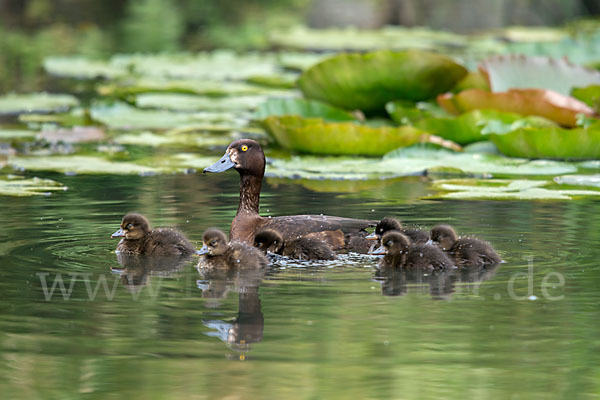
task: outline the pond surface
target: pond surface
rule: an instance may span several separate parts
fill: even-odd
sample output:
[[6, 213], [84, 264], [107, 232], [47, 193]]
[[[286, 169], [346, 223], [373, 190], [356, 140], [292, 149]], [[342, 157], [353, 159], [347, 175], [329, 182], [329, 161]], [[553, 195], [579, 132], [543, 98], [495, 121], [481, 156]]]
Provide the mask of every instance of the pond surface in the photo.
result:
[[[169, 175], [141, 177], [39, 175], [60, 180], [71, 189], [48, 197], [15, 198], [0, 197], [0, 394], [6, 399], [71, 399], [76, 398], [183, 399], [296, 399], [483, 398], [516, 399], [596, 398], [600, 392], [600, 268], [600, 201], [594, 199], [568, 202], [482, 202], [413, 200], [427, 192], [427, 185], [418, 178], [359, 184], [353, 194], [313, 191], [289, 180], [266, 180], [260, 212], [272, 215], [318, 213], [376, 219], [392, 214], [406, 223], [429, 227], [438, 222], [452, 223], [461, 233], [472, 233], [491, 242], [505, 260], [498, 268], [425, 276], [375, 276], [375, 257], [348, 255], [328, 264], [281, 263], [262, 276], [201, 277], [193, 260], [176, 264], [120, 265], [109, 235], [117, 229], [124, 212], [135, 210], [144, 213], [157, 225], [179, 226], [196, 244], [207, 227], [227, 228], [237, 208], [238, 174], [231, 172], [215, 175]], [[62, 278], [68, 300], [64, 299], [59, 286], [49, 293], [58, 277]], [[327, 190], [327, 184], [312, 189]]]

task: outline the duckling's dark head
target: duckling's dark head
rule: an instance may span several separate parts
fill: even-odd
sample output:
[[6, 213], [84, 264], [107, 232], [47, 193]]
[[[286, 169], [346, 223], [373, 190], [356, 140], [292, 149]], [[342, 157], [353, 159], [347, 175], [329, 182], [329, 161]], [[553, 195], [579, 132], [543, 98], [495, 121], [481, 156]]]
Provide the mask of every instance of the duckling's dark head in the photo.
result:
[[366, 237], [366, 239], [371, 240], [379, 240], [386, 232], [395, 231], [401, 231], [402, 227], [401, 223], [397, 219], [390, 217], [385, 217], [379, 221], [376, 226], [375, 231]]
[[407, 251], [410, 244], [410, 239], [406, 236], [399, 232], [395, 231], [391, 231], [384, 234], [381, 240], [381, 246], [371, 254], [382, 255], [382, 254], [387, 255], [395, 256]]
[[240, 139], [231, 143], [228, 147], [225, 153], [221, 159], [212, 165], [204, 169], [203, 173], [212, 172], [216, 173], [225, 171], [234, 167], [240, 174], [247, 175], [254, 175], [263, 178], [265, 167], [265, 158], [264, 153], [259, 143], [250, 139]]
[[198, 252], [199, 255], [216, 256], [222, 255], [226, 252], [228, 248], [228, 244], [226, 236], [223, 232], [217, 229], [208, 229], [203, 235], [203, 247]]
[[140, 239], [151, 231], [151, 227], [149, 222], [146, 217], [140, 214], [133, 213], [129, 213], [123, 217], [120, 229], [116, 232], [111, 235], [111, 238], [122, 237], [128, 240], [135, 240]]
[[447, 225], [436, 225], [431, 229], [430, 236], [432, 242], [437, 245], [444, 250], [449, 250], [457, 240], [457, 234], [451, 226]]
[[254, 246], [265, 253], [268, 251], [275, 253], [279, 252], [283, 246], [283, 239], [281, 235], [276, 231], [271, 229], [263, 229], [256, 234], [254, 240]]

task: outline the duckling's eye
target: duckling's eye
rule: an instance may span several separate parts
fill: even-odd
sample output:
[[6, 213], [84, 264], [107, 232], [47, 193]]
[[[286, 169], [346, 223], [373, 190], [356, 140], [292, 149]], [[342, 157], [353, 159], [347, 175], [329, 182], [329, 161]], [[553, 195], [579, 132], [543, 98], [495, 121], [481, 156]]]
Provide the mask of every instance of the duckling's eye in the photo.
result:
[[127, 229], [132, 229], [133, 227], [133, 223], [132, 225], [131, 223], [127, 225], [126, 228]]
[[213, 241], [211, 241], [210, 244], [212, 246], [216, 246], [217, 245], [217, 241], [215, 240]]
[[248, 146], [246, 145], [242, 145], [241, 147], [241, 151], [242, 151], [244, 152], [248, 150]]

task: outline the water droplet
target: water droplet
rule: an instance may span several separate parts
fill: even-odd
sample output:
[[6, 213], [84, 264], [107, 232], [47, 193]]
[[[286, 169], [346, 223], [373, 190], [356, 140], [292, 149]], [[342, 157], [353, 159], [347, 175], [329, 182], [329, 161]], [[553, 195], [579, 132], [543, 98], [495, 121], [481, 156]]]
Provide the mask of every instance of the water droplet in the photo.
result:
[[537, 296], [533, 295], [529, 296], [528, 299], [532, 301], [537, 300]]

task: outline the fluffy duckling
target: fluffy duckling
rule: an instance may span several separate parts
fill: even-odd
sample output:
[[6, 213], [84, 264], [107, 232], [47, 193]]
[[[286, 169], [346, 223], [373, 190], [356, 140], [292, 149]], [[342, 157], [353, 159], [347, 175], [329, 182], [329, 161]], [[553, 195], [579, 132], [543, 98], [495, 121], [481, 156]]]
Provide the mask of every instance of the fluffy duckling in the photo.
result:
[[380, 263], [380, 268], [384, 269], [391, 268], [395, 268], [420, 269], [426, 271], [446, 269], [453, 266], [452, 261], [447, 257], [445, 253], [435, 246], [416, 244], [411, 244], [410, 239], [402, 233], [395, 231], [391, 231], [383, 235], [381, 242], [381, 247], [374, 251], [373, 254], [384, 254], [385, 256]]
[[258, 269], [268, 266], [268, 259], [257, 249], [240, 242], [228, 242], [224, 233], [217, 229], [208, 229], [203, 235], [203, 247], [198, 252], [199, 255], [203, 256], [198, 266], [213, 269], [222, 269], [245, 268]]
[[184, 235], [177, 231], [169, 228], [162, 228], [152, 229], [147, 218], [140, 214], [130, 213], [123, 217], [121, 224], [120, 229], [111, 235], [111, 238], [121, 238], [116, 251], [122, 253], [157, 256], [171, 256], [192, 254], [195, 250], [193, 245], [187, 239]]
[[401, 224], [397, 219], [390, 217], [385, 217], [377, 223], [374, 232], [367, 236], [366, 239], [371, 240], [380, 240], [385, 233], [392, 231], [397, 231], [408, 237], [413, 244], [425, 244], [429, 239], [429, 233], [425, 231], [417, 229], [411, 229], [403, 228]]
[[491, 245], [479, 239], [473, 238], [459, 238], [453, 228], [448, 225], [436, 225], [430, 230], [431, 241], [451, 256], [455, 261], [457, 265], [474, 266], [480, 266], [497, 264], [502, 261], [500, 257], [492, 247]]
[[256, 234], [254, 240], [254, 246], [265, 253], [268, 251], [294, 259], [307, 260], [332, 260], [336, 258], [335, 254], [325, 242], [312, 237], [301, 237], [292, 240], [284, 241], [280, 233], [272, 229], [263, 229]]

